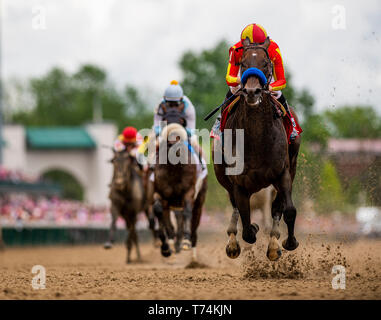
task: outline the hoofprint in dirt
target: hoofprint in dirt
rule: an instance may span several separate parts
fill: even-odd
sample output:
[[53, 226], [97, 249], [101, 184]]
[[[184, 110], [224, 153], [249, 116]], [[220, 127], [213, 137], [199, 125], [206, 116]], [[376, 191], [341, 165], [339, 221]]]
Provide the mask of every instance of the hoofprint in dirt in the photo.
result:
[[[151, 243], [141, 244], [143, 263], [125, 264], [125, 248], [120, 244], [110, 251], [106, 251], [100, 246], [49, 247], [9, 248], [0, 253], [0, 299], [381, 299], [381, 240], [330, 241], [324, 236], [313, 236], [302, 239], [300, 250], [293, 252], [285, 252], [278, 262], [269, 262], [265, 255], [266, 238], [259, 239], [257, 243], [245, 250], [239, 259], [231, 260], [225, 256], [225, 244], [221, 235], [200, 238], [199, 257], [200, 265], [189, 265], [191, 258], [191, 252], [183, 252], [171, 259], [162, 258], [158, 250], [153, 248]], [[33, 275], [31, 270], [34, 265], [43, 265], [46, 269], [46, 289], [34, 290], [31, 285]], [[335, 275], [331, 273], [333, 265], [343, 265], [346, 269], [346, 290], [332, 288], [332, 280]]]

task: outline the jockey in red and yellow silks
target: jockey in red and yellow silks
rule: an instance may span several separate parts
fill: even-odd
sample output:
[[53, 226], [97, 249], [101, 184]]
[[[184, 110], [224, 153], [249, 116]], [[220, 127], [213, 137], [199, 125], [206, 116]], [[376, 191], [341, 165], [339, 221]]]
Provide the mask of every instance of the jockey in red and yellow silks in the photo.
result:
[[[250, 42], [259, 44], [264, 43], [267, 37], [267, 33], [263, 27], [258, 24], [250, 24], [241, 32], [241, 40], [229, 49], [229, 62], [227, 70], [226, 79], [228, 86], [235, 87], [240, 84], [240, 80], [239, 75], [241, 58], [242, 58], [243, 49], [242, 41], [249, 37]], [[272, 40], [270, 40], [270, 45], [268, 49], [269, 56], [273, 64], [273, 78], [270, 86], [272, 91], [279, 91], [286, 87], [286, 82], [283, 61], [278, 45]]]
[[[226, 81], [230, 89], [226, 97], [227, 98], [236, 92], [240, 87], [240, 67], [243, 50], [243, 41], [249, 39], [251, 44], [263, 44], [268, 37], [266, 30], [258, 24], [250, 24], [244, 28], [241, 34], [241, 40], [229, 49], [229, 60], [226, 77]], [[270, 79], [269, 90], [272, 91], [277, 100], [283, 105], [289, 114], [292, 121], [294, 129], [291, 135], [291, 140], [294, 140], [296, 136], [298, 136], [300, 132], [296, 129], [294, 117], [290, 112], [287, 102], [281, 91], [286, 87], [286, 83], [283, 61], [279, 48], [275, 41], [270, 39], [270, 44], [267, 51], [268, 51], [269, 57], [272, 62], [273, 66], [272, 78]]]
[[[284, 69], [282, 57], [278, 45], [272, 40], [270, 40], [270, 45], [268, 49], [269, 56], [273, 64], [273, 81], [270, 85], [273, 91], [278, 91], [284, 89], [286, 86], [286, 82]], [[238, 79], [238, 75], [240, 68], [240, 63], [243, 51], [242, 48], [242, 41], [240, 41], [229, 49], [229, 62], [226, 77], [226, 81], [229, 87], [236, 87], [240, 82]]]

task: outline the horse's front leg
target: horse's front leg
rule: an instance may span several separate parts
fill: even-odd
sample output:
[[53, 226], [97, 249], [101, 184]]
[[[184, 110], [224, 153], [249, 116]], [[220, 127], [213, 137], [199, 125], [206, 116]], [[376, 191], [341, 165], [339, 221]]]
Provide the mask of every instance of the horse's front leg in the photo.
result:
[[242, 236], [243, 240], [250, 244], [256, 243], [256, 234], [259, 230], [259, 226], [255, 223], [251, 224], [250, 203], [250, 194], [243, 188], [235, 184], [234, 189], [234, 199], [241, 217], [242, 227], [243, 227]]
[[111, 206], [111, 216], [112, 218], [109, 233], [109, 239], [108, 241], [104, 243], [104, 248], [107, 249], [111, 249], [115, 240], [116, 226], [116, 222], [119, 215], [119, 207], [112, 203]]
[[131, 256], [132, 248], [134, 241], [135, 233], [134, 222], [132, 218], [128, 216], [125, 219], [127, 231], [128, 231], [126, 240], [127, 256], [127, 263], [131, 263]]
[[239, 243], [236, 236], [237, 236], [237, 225], [239, 217], [239, 212], [232, 200], [233, 209], [234, 207], [233, 212], [231, 218], [230, 223], [227, 230], [228, 238], [229, 236], [228, 242], [226, 246], [226, 253], [229, 258], [233, 259], [237, 258], [240, 254], [241, 250]]
[[170, 210], [168, 201], [162, 199], [163, 213], [163, 221], [168, 239], [168, 242], [171, 252], [175, 252], [176, 251], [175, 246], [175, 232], [174, 227], [171, 220], [171, 212]]
[[270, 234], [270, 241], [268, 247], [267, 254], [268, 260], [275, 261], [279, 259], [282, 253], [281, 247], [278, 240], [279, 240], [280, 236], [279, 223], [282, 216], [283, 208], [283, 204], [284, 202], [281, 193], [278, 193], [275, 199], [272, 204], [271, 213], [273, 221], [272, 228]]
[[183, 238], [184, 228], [183, 216], [183, 212], [179, 210], [174, 211], [176, 219], [177, 227], [176, 237], [175, 248], [176, 253], [179, 253], [181, 250], [181, 243]]
[[191, 237], [192, 229], [191, 231], [192, 219], [192, 214], [194, 202], [193, 199], [194, 192], [189, 192], [185, 197], [184, 203], [183, 218], [184, 224], [183, 222], [184, 228], [184, 230], [182, 244], [182, 249], [185, 250], [190, 250], [192, 246]]
[[153, 211], [153, 203], [154, 185], [152, 181], [147, 181], [147, 204], [145, 210], [146, 215], [149, 222], [149, 228], [152, 232], [153, 238], [153, 243], [154, 247], [159, 247], [160, 245], [160, 240], [158, 234], [158, 225], [155, 220], [155, 215]]
[[167, 242], [165, 230], [165, 225], [163, 215], [163, 207], [161, 202], [160, 199], [156, 199], [153, 205], [153, 211], [159, 223], [158, 235], [160, 240], [161, 240], [161, 253], [164, 257], [168, 257], [171, 255], [171, 251]]

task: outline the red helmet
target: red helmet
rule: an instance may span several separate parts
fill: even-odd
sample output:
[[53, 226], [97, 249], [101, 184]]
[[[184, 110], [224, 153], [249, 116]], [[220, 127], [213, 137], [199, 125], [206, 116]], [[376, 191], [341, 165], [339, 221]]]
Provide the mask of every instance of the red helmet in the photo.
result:
[[261, 25], [253, 23], [255, 24], [250, 24], [244, 28], [241, 34], [241, 41], [243, 41], [247, 38], [249, 38], [251, 44], [252, 43], [259, 44], [263, 43], [266, 40], [267, 36], [267, 32]]
[[132, 127], [126, 127], [123, 131], [124, 142], [129, 143], [136, 142], [137, 130], [136, 128]]

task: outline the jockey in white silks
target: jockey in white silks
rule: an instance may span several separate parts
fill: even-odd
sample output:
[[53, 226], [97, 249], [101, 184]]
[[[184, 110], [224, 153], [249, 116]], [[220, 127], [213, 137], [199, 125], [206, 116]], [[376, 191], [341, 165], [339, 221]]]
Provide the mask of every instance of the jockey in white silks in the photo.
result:
[[[155, 139], [149, 138], [150, 141], [154, 140], [156, 141], [162, 131], [164, 122], [163, 123], [166, 108], [178, 108], [182, 117], [186, 123], [184, 127], [188, 135], [190, 144], [189, 148], [193, 155], [198, 165], [198, 176], [206, 177], [207, 173], [207, 168], [206, 163], [202, 156], [202, 149], [198, 142], [197, 136], [195, 135], [196, 123], [196, 114], [194, 106], [188, 97], [183, 94], [183, 89], [174, 79], [165, 90], [163, 99], [155, 109], [153, 130], [155, 135]], [[153, 181], [153, 174], [149, 180]]]

